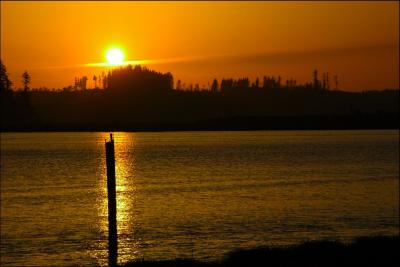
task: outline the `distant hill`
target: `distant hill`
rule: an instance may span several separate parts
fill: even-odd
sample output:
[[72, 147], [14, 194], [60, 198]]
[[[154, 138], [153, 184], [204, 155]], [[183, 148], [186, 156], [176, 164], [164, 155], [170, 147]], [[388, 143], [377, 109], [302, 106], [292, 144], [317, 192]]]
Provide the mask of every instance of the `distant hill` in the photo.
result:
[[169, 130], [249, 130], [304, 129], [398, 129], [399, 90], [370, 91], [366, 92], [346, 92], [338, 90], [331, 90], [317, 79], [313, 82], [299, 85], [290, 80], [285, 85], [281, 85], [280, 78], [265, 77], [262, 86], [257, 81], [251, 85], [247, 78], [239, 79], [223, 79], [219, 85], [215, 80], [210, 90], [173, 88], [173, 76], [169, 73], [160, 73], [137, 66], [133, 67], [129, 66], [109, 73], [105, 81], [106, 89], [48, 91], [50, 90], [29, 90], [16, 92], [6, 88], [1, 90], [2, 112], [1, 131], [156, 131]]

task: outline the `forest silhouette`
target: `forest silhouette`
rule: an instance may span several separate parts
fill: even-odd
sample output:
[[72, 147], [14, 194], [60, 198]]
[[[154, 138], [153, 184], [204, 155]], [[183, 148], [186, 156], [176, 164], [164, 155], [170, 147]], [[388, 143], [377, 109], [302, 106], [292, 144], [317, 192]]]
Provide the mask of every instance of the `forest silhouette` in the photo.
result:
[[281, 77], [265, 76], [252, 82], [247, 78], [214, 80], [208, 88], [202, 88], [198, 85], [185, 85], [179, 79], [175, 84], [172, 73], [160, 73], [139, 65], [119, 67], [101, 75], [92, 77], [96, 88], [87, 90], [88, 77], [75, 78], [75, 85], [56, 90], [30, 88], [30, 74], [24, 71], [22, 78], [24, 85], [23, 90], [15, 90], [8, 76], [5, 65], [1, 62], [1, 131], [155, 131], [164, 130], [267, 130], [290, 129], [375, 129], [398, 128], [399, 98], [399, 88], [380, 91], [346, 92], [339, 89], [338, 77], [334, 76], [330, 79], [329, 73], [318, 74], [317, 70], [309, 74], [312, 81], [302, 84], [293, 79], [282, 81]]

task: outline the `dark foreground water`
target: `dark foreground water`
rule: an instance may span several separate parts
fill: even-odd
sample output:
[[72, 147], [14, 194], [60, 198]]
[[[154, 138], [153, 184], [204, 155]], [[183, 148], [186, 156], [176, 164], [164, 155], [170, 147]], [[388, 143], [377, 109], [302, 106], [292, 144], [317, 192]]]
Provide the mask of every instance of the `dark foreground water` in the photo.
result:
[[[399, 131], [288, 131], [260, 132], [177, 132], [155, 133], [116, 133], [117, 200], [118, 212], [119, 263], [139, 259], [168, 259], [180, 257], [192, 257], [203, 260], [217, 259], [232, 249], [267, 245], [290, 244], [312, 239], [333, 239], [348, 240], [356, 236], [399, 234]], [[104, 144], [107, 133], [4, 133], [1, 137], [1, 266], [107, 265], [107, 210]]]

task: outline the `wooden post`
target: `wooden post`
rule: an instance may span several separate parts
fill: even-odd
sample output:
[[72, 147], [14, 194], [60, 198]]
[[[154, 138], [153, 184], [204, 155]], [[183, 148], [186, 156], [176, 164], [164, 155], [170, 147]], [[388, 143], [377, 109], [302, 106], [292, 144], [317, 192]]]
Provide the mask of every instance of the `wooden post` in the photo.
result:
[[108, 226], [109, 234], [108, 238], [109, 244], [109, 266], [117, 266], [117, 250], [118, 252], [117, 233], [116, 208], [116, 189], [115, 166], [114, 143], [113, 137], [110, 132], [110, 141], [105, 141], [106, 153], [107, 179], [108, 209]]

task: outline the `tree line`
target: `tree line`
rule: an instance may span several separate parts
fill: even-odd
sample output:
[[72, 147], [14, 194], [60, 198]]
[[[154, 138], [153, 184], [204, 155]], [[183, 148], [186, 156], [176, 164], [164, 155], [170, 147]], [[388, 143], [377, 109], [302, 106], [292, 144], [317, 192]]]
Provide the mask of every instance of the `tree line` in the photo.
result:
[[[225, 120], [215, 126], [227, 124], [226, 120], [232, 120], [228, 123], [234, 126], [237, 121], [231, 118], [277, 118], [270, 122], [251, 119], [247, 120], [239, 119], [245, 129], [247, 124], [250, 129], [260, 127], [283, 128], [291, 126], [302, 128], [305, 124], [300, 123], [300, 117], [319, 116], [343, 116], [347, 118], [354, 116], [364, 121], [365, 125], [374, 128], [367, 116], [374, 116], [380, 120], [390, 118], [398, 118], [398, 89], [353, 93], [339, 90], [337, 76], [326, 73], [319, 74], [317, 70], [313, 71], [310, 82], [300, 83], [293, 79], [283, 81], [281, 77], [265, 76], [252, 82], [246, 77], [235, 79], [231, 78], [215, 79], [208, 86], [186, 85], [179, 80], [175, 84], [172, 73], [161, 73], [142, 66], [124, 66], [92, 77], [94, 88], [89, 90], [87, 76], [76, 77], [73, 85], [57, 90], [40, 90], [30, 88], [31, 76], [25, 71], [21, 77], [24, 85], [23, 90], [15, 91], [2, 61], [0, 74], [1, 82], [1, 92], [2, 130], [51, 129], [77, 130], [82, 129], [131, 129], [135, 130], [146, 125], [147, 129], [164, 129], [172, 125], [191, 125], [195, 128], [206, 121]], [[320, 119], [314, 127], [326, 123], [326, 119]], [[293, 117], [293, 120], [284, 120], [283, 117]], [[344, 119], [337, 119], [338, 126]], [[349, 127], [353, 124], [349, 122]]]

